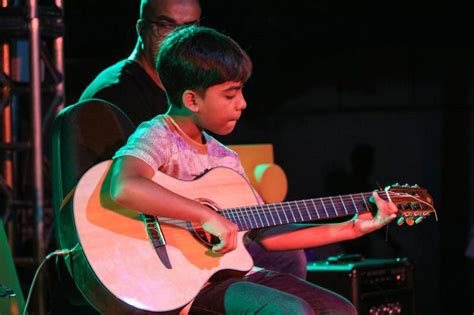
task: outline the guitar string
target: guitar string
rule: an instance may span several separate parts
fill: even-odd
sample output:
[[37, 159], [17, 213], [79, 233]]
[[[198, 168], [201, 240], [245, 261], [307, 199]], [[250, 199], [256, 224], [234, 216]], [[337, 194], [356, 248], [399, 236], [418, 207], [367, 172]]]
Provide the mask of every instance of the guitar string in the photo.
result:
[[[325, 198], [313, 199], [308, 199], [296, 201], [291, 201], [280, 203], [266, 204], [254, 206], [223, 209], [222, 211], [236, 210], [243, 211], [248, 211], [260, 213], [274, 213], [288, 210], [292, 210], [294, 205], [298, 206], [303, 206], [307, 207], [309, 203], [311, 210], [317, 210], [317, 206], [311, 206], [311, 204], [314, 204], [313, 200], [318, 200], [322, 203], [324, 202], [328, 209], [333, 209], [337, 214], [337, 210], [329, 204], [323, 199], [330, 199], [330, 197], [323, 197]], [[431, 208], [431, 204], [419, 198], [409, 195], [393, 195], [392, 198], [394, 201], [406, 199], [407, 196], [413, 199], [419, 203], [423, 204]], [[331, 203], [338, 206], [345, 205], [349, 201], [345, 195], [346, 198], [344, 203], [336, 200]], [[351, 197], [350, 201], [359, 202], [364, 199], [356, 196], [356, 198]], [[361, 212], [358, 208], [351, 205], [347, 205], [351, 208], [356, 208], [357, 212]], [[423, 211], [423, 209], [417, 209], [417, 211]], [[274, 210], [271, 209], [273, 206]]]
[[[271, 206], [276, 205], [282, 207], [291, 207], [291, 204], [296, 204], [299, 206], [302, 204], [308, 204], [309, 202], [313, 203], [313, 200], [318, 200], [325, 203], [326, 206], [329, 205], [324, 199], [329, 199], [334, 197], [322, 197], [324, 198], [311, 199], [307, 199], [295, 201], [289, 201], [280, 203], [270, 204], [266, 204], [260, 205], [260, 207]], [[419, 198], [411, 195], [403, 194], [391, 194], [391, 198], [396, 201], [405, 199], [408, 197], [412, 199], [412, 203], [416, 203], [416, 201], [429, 207], [432, 207], [430, 203]], [[348, 200], [347, 196], [341, 196], [345, 198], [343, 202], [336, 200], [332, 202], [336, 205], [340, 206], [344, 203], [345, 204], [350, 201], [356, 201], [360, 202], [366, 199], [355, 196], [350, 196], [349, 194], [350, 200]], [[231, 208], [234, 209], [240, 209], [238, 208]], [[409, 203], [408, 201], [404, 203]]]
[[[240, 213], [241, 217], [246, 220], [245, 215], [247, 216], [248, 220], [251, 218], [248, 215], [249, 212], [256, 213], [269, 214], [274, 213], [278, 214], [293, 209], [292, 204], [297, 206], [304, 205], [306, 209], [308, 202], [312, 202], [314, 199], [306, 199], [304, 200], [294, 201], [290, 201], [282, 203], [265, 204], [261, 205], [255, 205], [247, 207], [233, 208], [229, 208], [221, 210], [221, 212], [226, 212], [233, 216], [235, 216], [231, 211], [245, 211], [246, 214]], [[404, 195], [396, 194], [392, 197], [395, 199], [399, 198], [402, 199], [407, 196], [419, 202], [431, 207], [431, 204], [421, 199], [415, 197], [411, 195]], [[354, 199], [352, 195], [347, 195], [351, 197], [351, 201], [355, 201], [359, 202], [364, 199], [357, 196]], [[325, 197], [317, 199], [324, 203], [323, 199], [328, 199], [331, 197]], [[333, 204], [340, 206], [342, 202], [337, 201]], [[311, 207], [311, 210], [317, 210], [317, 207]], [[346, 200], [347, 203], [347, 196], [343, 196]], [[417, 211], [421, 211], [424, 209], [417, 209]], [[356, 207], [355, 207], [357, 211], [361, 211]], [[271, 207], [275, 208], [272, 211]]]
[[[314, 200], [318, 200], [322, 203], [326, 203], [328, 199], [335, 197], [333, 196], [329, 197], [325, 197], [312, 199], [307, 199], [295, 201], [290, 201], [279, 203], [275, 203], [259, 205], [254, 205], [246, 207], [227, 208], [220, 211], [222, 212], [226, 212], [234, 216], [231, 211], [240, 211], [240, 217], [245, 220], [251, 220], [249, 214], [275, 214], [279, 215], [279, 214], [293, 209], [293, 205], [296, 205], [296, 207], [303, 206], [308, 210], [308, 203], [311, 203], [309, 210], [318, 210], [316, 206], [312, 205]], [[357, 195], [348, 194], [350, 195], [346, 195], [340, 196], [341, 201], [332, 201], [333, 204], [338, 206], [345, 205], [344, 201], [346, 202], [350, 201], [357, 202], [364, 201], [365, 198], [362, 198]], [[431, 207], [429, 203], [421, 199], [411, 195], [390, 193], [393, 194], [393, 200], [398, 198], [402, 199], [407, 196], [421, 203]], [[356, 213], [361, 211], [355, 205]], [[379, 191], [379, 193], [387, 193], [384, 191]], [[364, 193], [368, 195], [373, 193]], [[241, 212], [245, 210], [245, 214]], [[256, 221], [255, 216], [253, 221]], [[334, 207], [327, 207], [330, 209]], [[422, 212], [422, 209], [418, 210]], [[248, 219], [245, 218], [246, 215]]]
[[[233, 221], [231, 216], [240, 218], [245, 222], [234, 222], [244, 228], [247, 227], [256, 228], [265, 226], [260, 217], [261, 224], [259, 225], [255, 218], [253, 223], [248, 215], [248, 211], [256, 213], [259, 218], [261, 213], [264, 216], [282, 213], [292, 209], [291, 204], [298, 205], [303, 203], [307, 209], [306, 203], [315, 199], [304, 199], [306, 200], [294, 201], [290, 201], [278, 204], [271, 204], [257, 205], [241, 208], [227, 208], [220, 211], [229, 215], [226, 216]], [[409, 197], [431, 208], [431, 204], [421, 199], [411, 195], [389, 192], [394, 200], [398, 198], [403, 199]], [[185, 228], [189, 228], [189, 224], [186, 221], [168, 218], [160, 217], [160, 221]], [[347, 202], [347, 197], [350, 196], [351, 200], [359, 202], [365, 199], [357, 196], [353, 199], [353, 195], [345, 195], [340, 198], [344, 197]], [[309, 215], [301, 215], [301, 211], [300, 214], [301, 222], [311, 220], [315, 220]], [[333, 203], [336, 205], [340, 205], [343, 203], [338, 201]], [[323, 197], [316, 200], [328, 199], [332, 197]], [[240, 211], [240, 213], [234, 214], [230, 211]], [[278, 209], [275, 205], [281, 205]], [[275, 225], [280, 225], [277, 223], [273, 220]], [[287, 224], [283, 223], [280, 219], [280, 224]], [[423, 211], [422, 209], [413, 211]], [[274, 210], [270, 209], [273, 205]], [[247, 214], [248, 219], [244, 218]], [[360, 212], [355, 206], [357, 212]], [[378, 191], [382, 193], [386, 191]], [[318, 209], [310, 209], [314, 211]], [[246, 211], [245, 215], [242, 211]], [[251, 209], [255, 207], [255, 210]], [[271, 227], [271, 224], [267, 225]]]

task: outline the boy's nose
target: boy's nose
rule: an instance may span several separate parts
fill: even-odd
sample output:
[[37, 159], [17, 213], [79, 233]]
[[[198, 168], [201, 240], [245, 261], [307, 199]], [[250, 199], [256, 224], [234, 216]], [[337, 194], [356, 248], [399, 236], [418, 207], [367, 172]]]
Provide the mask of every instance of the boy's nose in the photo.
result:
[[247, 106], [247, 104], [244, 98], [242, 97], [240, 101], [238, 102], [237, 109], [241, 111], [245, 109]]

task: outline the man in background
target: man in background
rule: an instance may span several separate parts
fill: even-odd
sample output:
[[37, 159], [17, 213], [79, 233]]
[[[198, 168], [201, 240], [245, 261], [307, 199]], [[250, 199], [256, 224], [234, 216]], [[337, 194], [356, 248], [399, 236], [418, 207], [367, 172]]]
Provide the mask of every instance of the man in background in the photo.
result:
[[129, 57], [103, 70], [82, 93], [80, 101], [92, 98], [97, 98], [105, 100], [119, 107], [133, 122], [137, 126], [143, 121], [151, 119], [158, 113], [164, 113], [167, 109], [167, 99], [159, 75], [156, 71], [154, 64], [161, 43], [167, 34], [179, 25], [200, 24], [201, 8], [198, 0], [142, 0], [140, 8], [140, 17], [136, 24], [136, 29], [138, 36], [137, 42], [134, 49]]
[[[92, 98], [97, 98], [105, 100], [119, 107], [131, 120], [137, 127], [141, 122], [149, 120], [159, 113], [164, 113], [168, 110], [166, 95], [158, 73], [155, 69], [155, 62], [161, 43], [167, 35], [178, 26], [194, 24], [200, 24], [201, 14], [201, 7], [198, 0], [142, 0], [140, 7], [140, 17], [136, 24], [138, 38], [134, 49], [129, 57], [103, 70], [82, 93], [80, 101]], [[306, 278], [306, 256], [304, 250], [296, 250], [280, 252], [266, 252], [257, 242], [251, 242], [246, 246], [254, 260], [254, 265], [271, 270], [293, 274], [302, 278]]]

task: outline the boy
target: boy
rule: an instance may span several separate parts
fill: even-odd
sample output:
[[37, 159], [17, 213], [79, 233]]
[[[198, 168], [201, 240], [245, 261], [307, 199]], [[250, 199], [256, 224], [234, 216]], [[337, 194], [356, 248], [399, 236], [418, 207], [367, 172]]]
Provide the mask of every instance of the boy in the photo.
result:
[[[251, 74], [252, 64], [246, 53], [230, 38], [212, 29], [198, 26], [178, 28], [163, 41], [157, 60], [157, 68], [166, 91], [170, 108], [168, 112], [140, 125], [127, 144], [116, 153], [112, 167], [111, 194], [115, 201], [131, 209], [152, 215], [189, 221], [201, 225], [203, 229], [219, 238], [220, 242], [211, 248], [215, 253], [224, 254], [235, 249], [237, 245], [237, 226], [205, 205], [174, 193], [151, 180], [156, 170], [182, 180], [192, 180], [204, 174], [207, 170], [221, 166], [230, 168], [245, 176], [237, 154], [216, 141], [205, 130], [221, 135], [230, 134], [246, 105], [242, 92], [243, 85]], [[231, 278], [214, 282], [205, 286], [195, 298], [190, 312], [231, 313], [264, 313], [313, 314], [321, 311], [330, 313], [349, 314], [357, 313], [354, 308], [346, 299], [287, 274], [259, 270], [240, 278]], [[379, 210], [375, 218], [362, 215], [354, 221], [334, 225], [314, 226], [290, 226], [285, 233], [274, 233], [271, 228], [265, 233], [260, 234], [260, 244], [268, 250], [284, 250], [312, 247], [357, 237], [382, 227], [395, 217], [396, 208], [394, 204], [383, 201], [377, 194], [373, 195]]]

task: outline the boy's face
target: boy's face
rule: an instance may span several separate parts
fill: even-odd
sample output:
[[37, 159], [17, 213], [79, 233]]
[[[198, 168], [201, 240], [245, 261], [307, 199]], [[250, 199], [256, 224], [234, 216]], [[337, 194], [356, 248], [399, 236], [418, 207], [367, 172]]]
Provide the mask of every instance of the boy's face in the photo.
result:
[[246, 102], [242, 93], [243, 85], [241, 82], [228, 81], [224, 83], [215, 85], [208, 88], [204, 95], [196, 94], [196, 103], [198, 107], [198, 111], [196, 113], [197, 122], [200, 127], [206, 130], [208, 130], [219, 135], [227, 135], [232, 131], [241, 115], [241, 113], [246, 107]]

